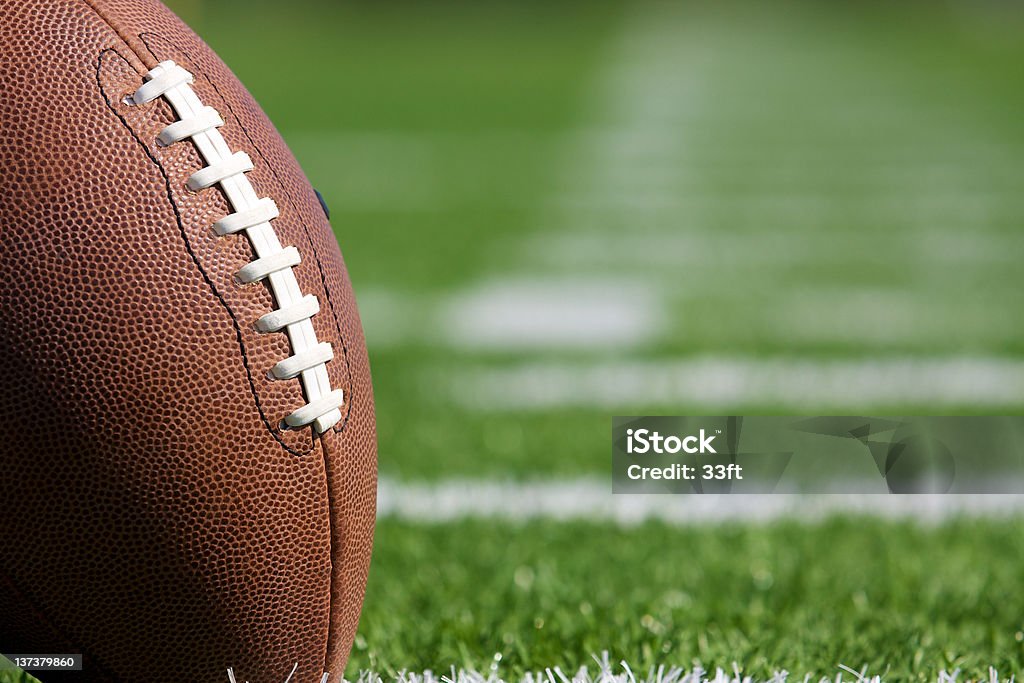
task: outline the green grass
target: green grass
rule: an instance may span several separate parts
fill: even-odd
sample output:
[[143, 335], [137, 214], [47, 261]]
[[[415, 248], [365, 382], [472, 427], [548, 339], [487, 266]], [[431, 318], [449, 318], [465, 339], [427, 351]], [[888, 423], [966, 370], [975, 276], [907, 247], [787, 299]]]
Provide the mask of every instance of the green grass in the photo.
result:
[[540, 667], [558, 665], [570, 672], [604, 649], [639, 671], [661, 664], [730, 668], [737, 661], [746, 675], [766, 676], [785, 668], [798, 678], [807, 673], [834, 677], [840, 664], [882, 675], [886, 681], [934, 681], [939, 670], [962, 670], [962, 679], [986, 677], [990, 665], [1006, 676], [1024, 669], [1024, 602], [1018, 587], [1024, 579], [1024, 542], [1019, 521], [957, 522], [934, 530], [861, 518], [840, 518], [809, 526], [794, 523], [683, 529], [652, 523], [626, 529], [601, 524], [536, 522], [517, 526], [483, 520], [431, 527], [386, 521], [380, 525], [367, 600], [350, 674], [360, 667], [388, 673], [403, 669], [444, 671], [452, 664], [486, 671], [498, 653], [506, 679]]
[[14, 667], [13, 663], [0, 655], [0, 683], [39, 683], [39, 681], [28, 673]]
[[13, 671], [6, 671], [0, 670], [0, 683], [38, 683], [38, 680], [29, 674], [21, 670]]

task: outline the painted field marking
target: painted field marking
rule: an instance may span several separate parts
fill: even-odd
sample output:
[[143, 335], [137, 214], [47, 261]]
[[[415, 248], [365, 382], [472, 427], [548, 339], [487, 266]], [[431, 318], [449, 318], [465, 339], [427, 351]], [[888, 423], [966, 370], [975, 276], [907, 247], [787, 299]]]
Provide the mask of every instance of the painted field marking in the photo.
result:
[[[815, 413], [887, 406], [926, 405], [986, 409], [1019, 408], [1024, 401], [1024, 361], [998, 358], [877, 358], [845, 360], [703, 356], [676, 360], [579, 363], [548, 361], [531, 362], [502, 368], [464, 367], [443, 374], [449, 387], [449, 401], [473, 412], [544, 411], [565, 408], [636, 411], [642, 406], [673, 410], [683, 406], [726, 407], [730, 410], [752, 407]], [[428, 373], [423, 381], [435, 387], [437, 378]]]
[[610, 481], [596, 477], [565, 480], [521, 482], [500, 482], [474, 479], [446, 480], [435, 483], [408, 483], [385, 479], [380, 482], [378, 497], [378, 513], [381, 518], [415, 522], [448, 523], [466, 519], [492, 519], [510, 522], [522, 522], [532, 520], [610, 522], [629, 526], [651, 520], [680, 525], [702, 525], [731, 522], [762, 524], [782, 519], [794, 519], [811, 522], [835, 515], [859, 515], [889, 519], [911, 519], [926, 523], [938, 523], [960, 517], [998, 518], [1024, 516], [1024, 495], [1000, 494], [976, 495], [796, 494], [612, 495]]

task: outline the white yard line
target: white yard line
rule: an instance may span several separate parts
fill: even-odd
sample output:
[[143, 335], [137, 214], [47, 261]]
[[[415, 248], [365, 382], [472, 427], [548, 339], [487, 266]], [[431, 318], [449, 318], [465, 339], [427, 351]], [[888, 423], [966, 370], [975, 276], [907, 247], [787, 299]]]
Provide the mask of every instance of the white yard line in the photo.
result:
[[[844, 266], [852, 269], [851, 256], [861, 257], [875, 264], [886, 263], [932, 275], [937, 268], [961, 265], [973, 268], [1016, 264], [1024, 243], [1024, 236], [1010, 232], [986, 234], [984, 240], [967, 230], [936, 227], [932, 230], [896, 232], [885, 236], [886, 250], [880, 250], [863, 234], [809, 230], [817, 220], [802, 210], [794, 212], [786, 227], [768, 232], [757, 229], [753, 221], [738, 223], [732, 231], [715, 231], [703, 224], [698, 211], [690, 216], [693, 229], [682, 229], [671, 232], [655, 229], [640, 229], [629, 232], [602, 230], [538, 234], [516, 244], [523, 256], [557, 272], [577, 272], [602, 268], [628, 272], [689, 273], [711, 274], [722, 269], [756, 268], [758, 273], [787, 272], [795, 265], [810, 264]], [[663, 220], [652, 216], [648, 226]], [[907, 292], [924, 298], [925, 292]], [[802, 225], [803, 229], [793, 229], [794, 224]], [[713, 285], [722, 288], [721, 281]]]
[[682, 360], [578, 363], [552, 361], [527, 363], [499, 369], [477, 366], [444, 373], [450, 389], [448, 399], [467, 410], [489, 412], [583, 408], [635, 411], [638, 406], [718, 406], [732, 410], [750, 406], [809, 412], [846, 411], [866, 406], [969, 406], [989, 410], [1020, 406], [1024, 392], [1024, 361], [998, 358], [896, 358], [849, 360], [782, 358], [763, 359], [705, 356]]
[[[679, 182], [691, 171], [685, 164], [692, 128], [689, 124], [702, 107], [706, 63], [711, 53], [681, 27], [670, 6], [647, 6], [634, 12], [607, 58], [605, 67], [594, 84], [585, 106], [589, 119], [569, 140], [564, 165], [554, 198], [579, 197], [593, 199], [624, 194], [656, 195], [667, 199], [676, 196]], [[628, 206], [611, 216], [603, 213], [605, 206], [583, 203], [549, 218], [560, 220], [554, 229], [591, 228], [594, 218], [634, 220], [636, 216]]]
[[651, 519], [677, 525], [701, 525], [732, 522], [762, 524], [784, 519], [813, 522], [833, 515], [850, 514], [890, 519], [908, 519], [931, 525], [959, 517], [998, 518], [1024, 516], [1024, 495], [996, 494], [977, 495], [767, 494], [724, 495], [612, 494], [610, 479], [582, 478], [567, 480], [512, 482], [470, 479], [445, 480], [435, 483], [408, 483], [385, 479], [380, 482], [378, 497], [379, 517], [426, 523], [447, 523], [465, 519], [491, 519], [510, 522], [534, 520], [607, 522], [632, 526]]
[[513, 351], [556, 349], [614, 349], [637, 346], [649, 340], [661, 331], [665, 316], [659, 304], [660, 292], [644, 279], [632, 278], [563, 276], [559, 277], [512, 278], [497, 279], [480, 283], [471, 290], [447, 300], [441, 312], [441, 326], [444, 341], [451, 347], [464, 350]]

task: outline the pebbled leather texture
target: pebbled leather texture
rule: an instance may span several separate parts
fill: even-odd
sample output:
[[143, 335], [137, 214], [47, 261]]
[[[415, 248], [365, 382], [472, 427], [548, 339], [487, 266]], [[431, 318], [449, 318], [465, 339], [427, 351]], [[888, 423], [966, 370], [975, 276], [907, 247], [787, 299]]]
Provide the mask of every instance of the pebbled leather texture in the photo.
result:
[[[0, 548], [0, 651], [82, 652], [86, 662], [79, 681], [223, 681], [230, 666], [239, 681], [282, 683], [296, 663], [295, 682], [318, 681], [324, 671], [340, 677], [358, 624], [373, 540], [376, 486], [376, 435], [368, 361], [355, 301], [338, 245], [314, 191], [277, 132], [241, 84], [208, 47], [161, 4], [152, 0], [0, 0], [0, 278], [0, 349], [8, 376], [0, 389], [0, 415], [9, 432], [0, 447]], [[268, 368], [291, 353], [286, 334], [256, 334], [251, 323], [274, 306], [265, 284], [236, 285], [232, 274], [254, 257], [244, 235], [216, 237], [210, 226], [228, 210], [219, 188], [190, 192], [184, 179], [203, 165], [190, 141], [159, 147], [155, 135], [175, 118], [163, 99], [134, 107], [123, 102], [151, 67], [171, 58], [193, 73], [195, 93], [226, 120], [221, 132], [231, 149], [248, 153], [256, 167], [247, 176], [260, 196], [274, 198], [282, 215], [272, 223], [283, 245], [295, 245], [303, 259], [295, 270], [302, 292], [319, 297], [322, 311], [312, 319], [318, 340], [333, 343], [336, 359], [328, 364], [332, 387], [344, 389], [343, 421], [321, 437], [310, 429], [280, 431], [280, 419], [305, 402], [298, 380], [270, 381]]]

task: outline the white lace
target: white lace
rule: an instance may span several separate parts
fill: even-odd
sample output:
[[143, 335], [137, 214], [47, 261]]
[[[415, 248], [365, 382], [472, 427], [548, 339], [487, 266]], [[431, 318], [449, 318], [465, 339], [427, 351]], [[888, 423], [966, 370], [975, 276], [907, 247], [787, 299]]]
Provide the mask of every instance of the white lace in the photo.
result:
[[253, 169], [252, 159], [245, 152], [232, 152], [217, 129], [225, 123], [213, 107], [204, 106], [189, 84], [193, 82], [193, 74], [171, 61], [163, 61], [147, 74], [147, 80], [134, 94], [130, 102], [139, 106], [164, 96], [180, 119], [164, 128], [158, 138], [159, 144], [167, 146], [190, 138], [208, 165], [191, 174], [186, 185], [195, 192], [218, 184], [234, 211], [213, 224], [216, 235], [246, 234], [257, 258], [238, 271], [234, 279], [243, 284], [267, 280], [277, 307], [253, 322], [260, 333], [286, 332], [294, 354], [276, 364], [269, 372], [270, 378], [281, 380], [299, 377], [307, 403], [284, 418], [286, 426], [296, 428], [312, 424], [321, 434], [340, 421], [344, 391], [331, 389], [325, 364], [334, 358], [331, 344], [317, 340], [310, 318], [320, 311], [318, 297], [302, 294], [292, 268], [302, 262], [298, 251], [294, 246], [282, 247], [270, 222], [279, 216], [279, 210], [272, 198], [259, 198], [245, 174]]

